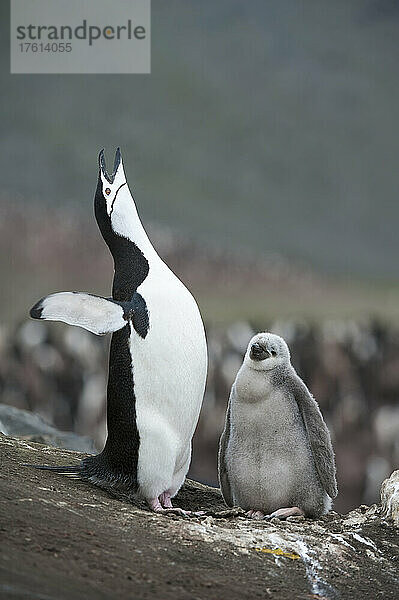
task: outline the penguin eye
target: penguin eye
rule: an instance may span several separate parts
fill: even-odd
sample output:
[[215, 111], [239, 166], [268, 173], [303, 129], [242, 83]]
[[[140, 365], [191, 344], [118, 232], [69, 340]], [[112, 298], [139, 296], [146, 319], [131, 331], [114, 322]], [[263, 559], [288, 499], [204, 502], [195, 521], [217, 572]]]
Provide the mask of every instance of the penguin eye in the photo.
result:
[[271, 354], [274, 358], [277, 354], [277, 352], [276, 351], [272, 349], [271, 352]]
[[111, 189], [110, 188], [106, 188], [105, 191], [106, 195], [109, 195], [111, 193]]

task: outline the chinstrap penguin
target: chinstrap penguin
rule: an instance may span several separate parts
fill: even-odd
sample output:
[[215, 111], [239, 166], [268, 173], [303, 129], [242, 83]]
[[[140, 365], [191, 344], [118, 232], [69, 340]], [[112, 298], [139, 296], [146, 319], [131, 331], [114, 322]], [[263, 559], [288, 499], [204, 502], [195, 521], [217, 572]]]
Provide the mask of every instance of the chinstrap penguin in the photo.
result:
[[328, 512], [337, 493], [335, 461], [330, 435], [317, 404], [306, 386], [291, 365], [289, 347], [281, 337], [268, 333], [260, 333], [251, 338], [241, 367], [232, 386], [226, 417], [225, 426], [219, 443], [219, 481], [224, 500], [228, 506], [239, 506], [247, 511], [248, 516], [254, 518], [274, 517], [283, 518], [293, 515], [303, 515], [315, 518]]
[[121, 155], [118, 147], [112, 174], [107, 173], [103, 150], [99, 156], [99, 172], [94, 204], [97, 224], [114, 260], [114, 278], [111, 298], [104, 298], [85, 293], [66, 292], [56, 293], [41, 299], [31, 310], [31, 317], [38, 319], [60, 321], [82, 327], [98, 335], [112, 333], [110, 349], [107, 394], [107, 422], [108, 434], [104, 450], [96, 456], [85, 458], [78, 467], [41, 467], [87, 480], [103, 487], [122, 489], [145, 499], [152, 510], [160, 512], [174, 510], [171, 500], [183, 484], [191, 459], [191, 441], [198, 419], [204, 392], [207, 368], [207, 349], [203, 324], [197, 304], [188, 290], [156, 253], [141, 223], [125, 177]]

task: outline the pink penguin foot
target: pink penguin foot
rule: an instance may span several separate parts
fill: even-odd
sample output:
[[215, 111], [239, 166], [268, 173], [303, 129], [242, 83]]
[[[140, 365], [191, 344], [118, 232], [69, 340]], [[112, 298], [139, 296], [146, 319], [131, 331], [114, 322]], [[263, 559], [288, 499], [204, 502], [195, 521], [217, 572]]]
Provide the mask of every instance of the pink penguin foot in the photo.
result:
[[174, 508], [172, 502], [170, 493], [166, 492], [164, 492], [159, 496], [159, 500], [161, 504], [164, 508]]
[[174, 514], [179, 515], [184, 517], [195, 516], [200, 516], [206, 513], [203, 511], [198, 511], [196, 512], [185, 510], [181, 508], [173, 507], [171, 496], [169, 492], [164, 492], [157, 498], [148, 500], [148, 504], [151, 510], [158, 513], [169, 514]]
[[282, 520], [288, 518], [286, 517], [295, 516], [305, 516], [305, 514], [303, 510], [298, 507], [294, 506], [294, 507], [285, 508], [281, 508], [268, 515], [265, 516], [266, 519], [277, 518]]
[[258, 520], [262, 520], [265, 516], [265, 515], [262, 511], [258, 510], [250, 510], [246, 512], [246, 516], [249, 518]]
[[[165, 499], [163, 494], [158, 498], [148, 500], [148, 504], [151, 510], [158, 513], [167, 514], [174, 514], [186, 517], [190, 515], [189, 511], [186, 511], [180, 508], [174, 508], [169, 495], [169, 499]], [[162, 499], [162, 501], [159, 500]]]

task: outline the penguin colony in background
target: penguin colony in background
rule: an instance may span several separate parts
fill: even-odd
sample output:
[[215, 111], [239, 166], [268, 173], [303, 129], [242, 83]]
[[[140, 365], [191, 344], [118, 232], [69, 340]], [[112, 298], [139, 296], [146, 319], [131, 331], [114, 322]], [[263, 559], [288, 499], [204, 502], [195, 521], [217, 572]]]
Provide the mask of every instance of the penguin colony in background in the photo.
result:
[[156, 253], [141, 223], [125, 177], [121, 155], [118, 147], [112, 174], [107, 173], [103, 150], [99, 157], [99, 174], [94, 203], [97, 224], [114, 260], [114, 278], [111, 298], [104, 298], [85, 293], [65, 292], [53, 294], [42, 299], [31, 310], [31, 317], [38, 319], [58, 321], [82, 327], [98, 335], [112, 333], [110, 349], [107, 394], [107, 419], [108, 435], [104, 449], [100, 454], [86, 458], [77, 467], [38, 467], [81, 478], [103, 487], [120, 488], [144, 498], [152, 510], [159, 512], [174, 510], [171, 500], [182, 486], [190, 464], [192, 438], [198, 419], [204, 392], [207, 369], [207, 349], [203, 324], [196, 302], [188, 290]]
[[318, 406], [306, 386], [296, 373], [290, 362], [290, 353], [287, 345], [281, 337], [268, 333], [260, 333], [253, 337], [248, 346], [243, 363], [232, 386], [224, 430], [219, 444], [219, 479], [224, 500], [228, 506], [239, 506], [246, 510], [249, 517], [261, 519], [265, 517], [285, 518], [296, 515], [319, 517], [330, 509], [332, 500], [337, 494], [334, 456], [330, 436]]

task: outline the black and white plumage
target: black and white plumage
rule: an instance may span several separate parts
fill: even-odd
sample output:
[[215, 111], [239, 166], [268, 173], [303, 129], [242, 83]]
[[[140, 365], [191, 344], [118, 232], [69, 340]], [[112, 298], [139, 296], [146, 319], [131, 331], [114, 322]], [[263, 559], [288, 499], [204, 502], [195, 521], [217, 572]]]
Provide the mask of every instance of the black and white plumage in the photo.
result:
[[317, 403], [290, 363], [290, 353], [287, 345], [281, 337], [268, 333], [259, 333], [250, 341], [243, 363], [232, 386], [226, 417], [225, 427], [219, 443], [219, 478], [221, 490], [226, 504], [239, 506], [248, 511], [248, 516], [262, 519], [265, 515], [283, 518], [296, 514], [317, 517], [329, 511], [332, 500], [337, 494], [335, 460], [329, 432], [324, 421]]
[[113, 257], [115, 271], [111, 298], [103, 298], [85, 293], [63, 292], [44, 297], [30, 310], [33, 318], [61, 321], [82, 327], [95, 334], [112, 333], [107, 392], [107, 416], [108, 436], [104, 449], [99, 455], [84, 459], [78, 468], [55, 468], [51, 470], [69, 474], [74, 473], [101, 486], [121, 488], [145, 498], [151, 508], [158, 511], [172, 508], [171, 498], [177, 493], [185, 479], [191, 459], [191, 441], [198, 419], [204, 392], [207, 368], [207, 350], [203, 324], [196, 302], [188, 290], [156, 253], [141, 223], [125, 177], [119, 148], [116, 153], [112, 176], [107, 173], [103, 151], [99, 155], [99, 173], [95, 199], [95, 216], [102, 235]]

